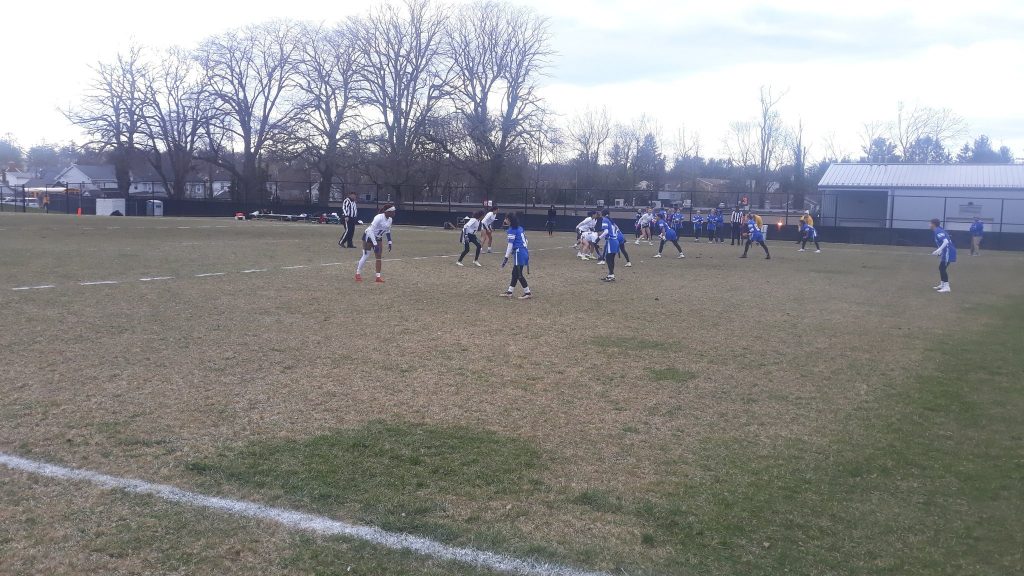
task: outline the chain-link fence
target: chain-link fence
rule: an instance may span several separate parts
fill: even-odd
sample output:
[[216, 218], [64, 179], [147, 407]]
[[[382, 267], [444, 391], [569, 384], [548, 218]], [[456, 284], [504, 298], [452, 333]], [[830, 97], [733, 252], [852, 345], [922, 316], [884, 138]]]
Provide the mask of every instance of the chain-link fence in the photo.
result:
[[[187, 188], [185, 198], [168, 198], [161, 183], [143, 182], [133, 183], [122, 213], [127, 216], [144, 216], [153, 213], [153, 202], [162, 200], [164, 216], [223, 216], [260, 211], [276, 214], [311, 215], [339, 212], [344, 198], [352, 194], [361, 208], [375, 211], [387, 202], [397, 204], [403, 212], [421, 213], [417, 222], [457, 222], [460, 218], [484, 207], [497, 207], [500, 213], [517, 212], [528, 216], [545, 217], [552, 208], [559, 220], [558, 229], [570, 229], [589, 209], [609, 208], [617, 219], [630, 220], [638, 210], [650, 207], [680, 213], [684, 222], [714, 210], [721, 211], [727, 224], [734, 209], [755, 211], [777, 231], [796, 229], [804, 212], [810, 213], [820, 228], [837, 230], [832, 237], [867, 238], [873, 243], [901, 243], [899, 231], [924, 231], [932, 218], [939, 218], [950, 231], [965, 231], [979, 217], [990, 234], [1024, 234], [1024, 197], [992, 198], [956, 196], [896, 194], [885, 191], [855, 191], [796, 193], [758, 193], [705, 190], [678, 190], [674, 191], [579, 189], [545, 187], [503, 188], [489, 191], [478, 187], [445, 185], [335, 184], [331, 189], [326, 202], [320, 202], [317, 182], [273, 181], [253, 199], [237, 199], [232, 183], [203, 182]], [[96, 214], [97, 200], [116, 193], [86, 184], [70, 184], [65, 188], [37, 188], [3, 186], [0, 196], [0, 211]]]

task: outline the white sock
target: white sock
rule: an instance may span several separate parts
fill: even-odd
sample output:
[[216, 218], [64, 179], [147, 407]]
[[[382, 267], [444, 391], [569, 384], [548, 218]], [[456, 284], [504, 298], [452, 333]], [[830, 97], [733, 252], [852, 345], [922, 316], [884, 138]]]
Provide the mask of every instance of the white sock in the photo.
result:
[[524, 290], [524, 294], [529, 294], [531, 293], [531, 289], [529, 288], [525, 288]]
[[360, 274], [363, 267], [369, 255], [369, 251], [363, 250], [363, 254], [358, 263], [356, 273]]
[[375, 275], [376, 278], [380, 278], [381, 277], [381, 273], [380, 272], [376, 272]]
[[514, 293], [514, 287], [510, 286], [507, 291], [507, 293], [511, 294]]

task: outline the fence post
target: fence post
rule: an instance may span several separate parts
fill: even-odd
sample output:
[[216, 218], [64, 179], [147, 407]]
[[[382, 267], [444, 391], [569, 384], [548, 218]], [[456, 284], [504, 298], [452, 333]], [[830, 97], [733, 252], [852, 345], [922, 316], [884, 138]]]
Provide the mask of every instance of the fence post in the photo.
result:
[[789, 217], [790, 219], [790, 204], [794, 201], [794, 197], [793, 193], [787, 193], [787, 199], [785, 211], [785, 221], [784, 228], [788, 228], [790, 222]]
[[1003, 245], [1004, 226], [1005, 204], [1005, 198], [1001, 199], [1000, 219], [998, 239], [997, 246], [1001, 249]]
[[895, 197], [895, 193], [891, 192], [889, 194], [890, 203], [889, 210], [889, 245], [894, 245], [894, 213]]

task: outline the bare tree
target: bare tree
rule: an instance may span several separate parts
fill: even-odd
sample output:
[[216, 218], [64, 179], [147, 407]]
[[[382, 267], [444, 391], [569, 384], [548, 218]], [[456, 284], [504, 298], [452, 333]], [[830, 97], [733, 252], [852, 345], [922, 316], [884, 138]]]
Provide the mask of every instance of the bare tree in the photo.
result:
[[318, 200], [323, 207], [329, 203], [333, 182], [343, 166], [343, 150], [347, 140], [351, 142], [355, 128], [353, 124], [362, 87], [358, 72], [361, 62], [350, 21], [331, 28], [322, 26], [304, 25], [300, 28], [300, 50], [296, 82], [300, 94], [292, 134], [299, 147], [299, 152], [308, 160], [319, 175]]
[[611, 125], [605, 108], [598, 111], [587, 108], [584, 112], [574, 117], [570, 122], [568, 128], [568, 137], [576, 157], [577, 169], [582, 169], [584, 173], [584, 187], [592, 184], [593, 171], [599, 163], [602, 149], [608, 141], [611, 135]]
[[823, 160], [830, 162], [838, 162], [847, 161], [849, 155], [845, 150], [843, 146], [839, 141], [834, 131], [826, 135], [823, 139], [822, 143], [824, 156]]
[[524, 151], [540, 130], [544, 109], [537, 85], [551, 56], [549, 23], [531, 9], [492, 0], [481, 0], [463, 7], [449, 27], [448, 41], [453, 73], [451, 93], [457, 119], [454, 123], [457, 133], [454, 141], [445, 139], [439, 142], [490, 197], [504, 172], [510, 155], [517, 151]]
[[[633, 186], [638, 178], [638, 167], [642, 150], [646, 140], [648, 145], [660, 150], [661, 146], [661, 129], [657, 122], [644, 114], [627, 124], [616, 123], [612, 129], [611, 145], [608, 155], [612, 165], [615, 169], [622, 185]], [[651, 177], [652, 175], [646, 174], [642, 176]]]
[[128, 198], [131, 184], [131, 167], [139, 151], [140, 141], [144, 139], [144, 127], [146, 84], [148, 65], [144, 62], [142, 48], [132, 46], [127, 53], [118, 54], [113, 63], [100, 63], [94, 68], [95, 78], [89, 86], [79, 107], [64, 113], [69, 121], [85, 130], [93, 139], [84, 146], [94, 146], [107, 153], [114, 166], [118, 191], [123, 197]]
[[530, 149], [532, 162], [535, 166], [534, 181], [534, 187], [539, 190], [542, 185], [542, 168], [545, 164], [562, 162], [566, 141], [566, 134], [551, 118], [553, 114], [548, 111], [543, 111], [538, 119], [538, 129], [531, 134], [531, 144]]
[[702, 143], [700, 133], [696, 132], [691, 133], [685, 125], [679, 127], [673, 137], [672, 145], [672, 158], [676, 160], [684, 158], [695, 158], [700, 157]]
[[757, 127], [757, 137], [758, 173], [756, 189], [761, 194], [768, 192], [770, 173], [777, 169], [784, 157], [785, 128], [778, 110], [778, 105], [785, 93], [774, 95], [771, 87], [762, 87], [760, 94], [760, 111]]
[[196, 49], [195, 58], [205, 72], [204, 84], [215, 108], [207, 134], [205, 159], [229, 171], [238, 183], [236, 198], [245, 202], [266, 200], [266, 168], [260, 165], [264, 153], [275, 141], [283, 137], [295, 111], [286, 99], [295, 75], [298, 48], [295, 42], [297, 24], [284, 19], [235, 29], [207, 39]]
[[[890, 125], [889, 138], [895, 146], [897, 154], [905, 160], [923, 155], [916, 150], [925, 139], [930, 139], [927, 143], [929, 148], [942, 147], [951, 140], [966, 134], [966, 123], [964, 119], [947, 108], [938, 109], [916, 105], [910, 109], [902, 101], [897, 104], [897, 116], [894, 122]], [[931, 153], [924, 153], [925, 158], [932, 157]]]
[[436, 108], [449, 89], [452, 72], [446, 57], [446, 29], [449, 22], [442, 9], [429, 0], [407, 0], [403, 5], [387, 4], [379, 7], [368, 15], [353, 21], [357, 51], [362, 61], [359, 75], [366, 88], [365, 104], [374, 113], [369, 123], [370, 144], [375, 154], [375, 170], [371, 176], [392, 186], [399, 203], [402, 197], [402, 186], [411, 183], [417, 161], [429, 150], [427, 136]]
[[148, 141], [149, 161], [162, 180], [165, 188], [172, 198], [183, 198], [196, 155], [206, 128], [210, 121], [210, 102], [204, 95], [202, 76], [189, 53], [179, 48], [171, 48], [147, 76], [143, 127]]
[[754, 166], [756, 155], [756, 140], [754, 123], [747, 121], [735, 121], [730, 123], [729, 130], [724, 143], [725, 153], [734, 164], [743, 168]]

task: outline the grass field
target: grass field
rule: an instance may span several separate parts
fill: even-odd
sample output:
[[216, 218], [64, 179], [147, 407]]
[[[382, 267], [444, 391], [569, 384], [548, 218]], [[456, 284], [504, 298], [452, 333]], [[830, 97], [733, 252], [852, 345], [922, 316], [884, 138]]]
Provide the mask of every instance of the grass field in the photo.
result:
[[[337, 248], [338, 227], [211, 220], [106, 218], [0, 213], [0, 452], [310, 512], [463, 545], [619, 574], [1016, 574], [1024, 572], [1024, 254], [987, 252], [951, 267], [953, 294], [933, 294], [937, 266], [928, 249], [828, 245], [823, 254], [797, 253], [794, 244], [770, 241], [774, 259], [738, 260], [736, 248], [683, 242], [688, 258], [652, 260], [652, 247], [628, 245], [635, 267], [620, 268], [616, 285], [598, 282], [605, 268], [575, 260], [571, 236], [530, 232], [532, 302], [498, 299], [509, 278], [497, 254], [483, 257], [484, 268], [456, 268], [457, 233], [399, 227], [382, 286], [351, 281], [357, 252]], [[345, 539], [321, 539], [279, 527], [68, 481], [43, 479], [0, 467], [0, 574], [158, 573], [163, 574], [474, 574], [471, 568]]]

